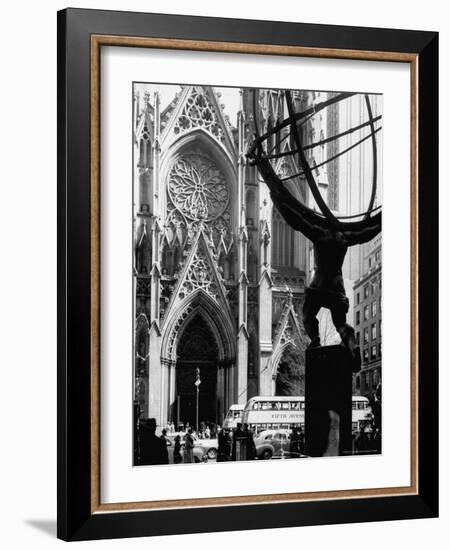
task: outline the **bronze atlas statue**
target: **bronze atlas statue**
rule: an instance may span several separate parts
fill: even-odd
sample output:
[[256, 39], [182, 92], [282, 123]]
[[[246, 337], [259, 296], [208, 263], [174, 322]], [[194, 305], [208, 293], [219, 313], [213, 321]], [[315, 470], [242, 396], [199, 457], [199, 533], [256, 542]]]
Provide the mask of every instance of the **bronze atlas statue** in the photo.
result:
[[[348, 248], [372, 240], [381, 230], [381, 207], [374, 208], [376, 193], [377, 171], [377, 152], [375, 136], [380, 127], [376, 128], [374, 123], [382, 117], [373, 118], [369, 97], [365, 95], [368, 121], [358, 126], [317, 143], [317, 145], [340, 137], [368, 125], [371, 133], [354, 145], [357, 145], [367, 138], [372, 138], [373, 166], [372, 192], [367, 211], [354, 216], [338, 217], [333, 214], [324, 200], [318, 188], [304, 151], [301, 128], [302, 123], [320, 110], [353, 95], [345, 92], [303, 111], [295, 111], [291, 92], [286, 90], [284, 94], [289, 116], [264, 134], [260, 135], [258, 129], [256, 91], [253, 91], [255, 131], [256, 136], [248, 152], [249, 161], [255, 164], [268, 187], [274, 204], [288, 225], [304, 234], [313, 244], [315, 268], [314, 275], [307, 289], [303, 309], [303, 322], [305, 330], [311, 340], [310, 347], [320, 347], [319, 323], [316, 317], [321, 307], [329, 308], [333, 323], [341, 338], [343, 346], [349, 350], [352, 358], [352, 369], [355, 373], [361, 369], [361, 359], [360, 350], [355, 338], [355, 331], [346, 319], [349, 308], [349, 302], [346, 294], [342, 272], [342, 267]], [[278, 140], [284, 131], [283, 139], [290, 139], [290, 149], [283, 155], [291, 155], [300, 169], [296, 176], [303, 175], [321, 213], [317, 212], [308, 207], [295, 198], [286, 185], [285, 180], [293, 178], [280, 178], [276, 173], [270, 161], [280, 155], [271, 155], [270, 142], [275, 134]]]

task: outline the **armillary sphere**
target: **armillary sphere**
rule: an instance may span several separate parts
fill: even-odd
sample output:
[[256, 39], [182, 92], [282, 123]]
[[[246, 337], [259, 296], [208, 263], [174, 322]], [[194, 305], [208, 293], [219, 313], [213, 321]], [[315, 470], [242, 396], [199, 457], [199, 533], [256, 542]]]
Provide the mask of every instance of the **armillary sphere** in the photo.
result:
[[[257, 90], [253, 90], [253, 113], [255, 128], [255, 138], [248, 151], [247, 155], [251, 163], [256, 165], [262, 176], [268, 175], [272, 181], [276, 181], [283, 187], [285, 182], [300, 176], [304, 176], [311, 192], [321, 212], [317, 212], [301, 204], [302, 212], [315, 223], [341, 230], [361, 230], [374, 223], [374, 219], [381, 216], [381, 206], [374, 207], [377, 189], [377, 148], [376, 135], [383, 127], [375, 125], [382, 119], [381, 115], [373, 117], [369, 96], [365, 93], [365, 102], [367, 114], [367, 120], [342, 132], [307, 145], [303, 145], [301, 127], [318, 112], [329, 107], [334, 104], [347, 99], [356, 94], [352, 93], [340, 93], [328, 99], [302, 111], [296, 111], [294, 105], [291, 91], [285, 90], [284, 96], [289, 116], [261, 135], [259, 130], [258, 119]], [[372, 178], [372, 187], [369, 204], [365, 212], [347, 216], [335, 216], [322, 197], [305, 154], [305, 150], [316, 148], [366, 127], [370, 127], [370, 133], [355, 143], [319, 164], [315, 168], [322, 166], [347, 153], [367, 140], [371, 138], [373, 159]], [[282, 157], [291, 157], [299, 168], [298, 173], [285, 177], [279, 177], [272, 166], [272, 161]], [[287, 140], [289, 145], [283, 152], [275, 151], [281, 142]], [[271, 147], [271, 143], [275, 136], [276, 147]]]

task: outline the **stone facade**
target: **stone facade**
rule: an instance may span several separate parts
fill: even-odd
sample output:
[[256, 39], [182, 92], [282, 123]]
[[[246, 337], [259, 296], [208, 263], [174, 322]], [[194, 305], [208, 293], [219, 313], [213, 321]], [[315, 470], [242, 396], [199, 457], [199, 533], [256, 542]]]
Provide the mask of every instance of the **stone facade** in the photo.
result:
[[[306, 341], [300, 314], [309, 266], [308, 246], [305, 237], [287, 226], [273, 207], [268, 191], [254, 167], [249, 165], [245, 154], [254, 130], [250, 93], [240, 89], [240, 104], [235, 127], [227, 119], [217, 90], [210, 87], [183, 86], [163, 110], [160, 105], [160, 96], [148, 85], [145, 93], [134, 91], [134, 113], [135, 335], [135, 395], [141, 418], [154, 417], [159, 425], [180, 420], [193, 422], [196, 373], [200, 370], [199, 419], [221, 423], [230, 405], [245, 402], [254, 395], [271, 395], [275, 393], [278, 367], [285, 353], [297, 358], [300, 377], [304, 375], [304, 352]], [[279, 91], [260, 91], [258, 107], [266, 128], [283, 118]], [[288, 178], [299, 199], [308, 202], [305, 182], [294, 176], [294, 168], [282, 154], [274, 163], [278, 173]], [[282, 151], [283, 144], [274, 144], [275, 150]], [[308, 101], [307, 93], [301, 100]]]

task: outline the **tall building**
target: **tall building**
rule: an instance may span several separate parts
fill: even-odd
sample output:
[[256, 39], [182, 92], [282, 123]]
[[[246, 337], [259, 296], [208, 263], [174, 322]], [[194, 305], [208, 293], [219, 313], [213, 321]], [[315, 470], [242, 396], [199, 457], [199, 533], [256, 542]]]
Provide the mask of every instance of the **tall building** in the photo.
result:
[[[347, 151], [330, 164], [336, 173], [337, 187], [335, 194], [338, 198], [336, 205], [337, 211], [341, 217], [365, 212], [369, 204], [373, 186], [374, 170], [376, 170], [376, 179], [377, 187], [374, 208], [382, 203], [383, 174], [383, 157], [382, 132], [378, 131], [376, 135], [377, 146], [376, 151], [378, 157], [374, 168], [374, 158], [372, 147], [372, 141], [369, 137], [371, 127], [366, 125], [351, 133], [344, 135], [337, 141], [332, 142], [337, 149], [334, 153], [340, 153]], [[368, 111], [365, 96], [361, 94], [357, 94], [344, 101], [337, 103], [335, 109], [329, 111], [329, 117], [333, 119], [333, 125], [329, 128], [334, 134], [343, 132], [350, 128], [357, 128], [368, 120]], [[362, 246], [353, 247], [348, 251], [343, 272], [345, 278], [354, 281], [361, 277], [365, 271], [364, 261], [372, 244], [368, 243]], [[370, 95], [370, 103], [373, 119], [382, 115], [383, 95]], [[382, 128], [382, 119], [375, 123], [375, 128]]]
[[371, 243], [364, 260], [364, 274], [354, 282], [354, 324], [357, 341], [360, 345], [362, 356], [362, 369], [354, 378], [354, 392], [367, 397], [371, 398], [381, 380], [382, 334], [382, 272], [381, 235], [378, 235]]
[[[194, 422], [196, 393], [195, 381], [199, 380], [199, 419], [222, 423], [230, 404], [245, 403], [253, 395], [273, 395], [287, 386], [276, 381], [281, 368], [284, 379], [291, 370], [297, 377], [296, 391], [303, 394], [305, 335], [300, 317], [308, 268], [308, 245], [303, 235], [287, 226], [272, 205], [268, 191], [254, 167], [247, 162], [246, 152], [254, 132], [251, 94], [246, 90], [238, 90], [240, 104], [235, 127], [231, 124], [221, 104], [220, 92], [210, 87], [183, 86], [162, 109], [160, 95], [141, 85], [134, 95], [134, 123], [135, 323], [135, 396], [141, 417], [154, 417], [160, 425], [170, 421]], [[267, 127], [284, 117], [280, 93], [267, 90], [259, 96], [260, 122]], [[295, 174], [295, 168], [287, 157], [281, 156], [274, 166], [280, 175]], [[304, 183], [293, 177], [291, 185], [300, 199], [306, 201]]]

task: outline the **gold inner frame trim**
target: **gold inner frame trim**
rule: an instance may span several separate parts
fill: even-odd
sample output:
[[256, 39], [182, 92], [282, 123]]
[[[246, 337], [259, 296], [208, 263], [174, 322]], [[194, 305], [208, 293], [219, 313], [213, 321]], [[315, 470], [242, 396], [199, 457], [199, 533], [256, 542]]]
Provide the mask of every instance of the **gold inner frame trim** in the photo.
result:
[[[418, 495], [418, 280], [418, 87], [418, 55], [406, 53], [354, 50], [224, 42], [101, 35], [91, 35], [91, 68], [90, 110], [91, 118], [90, 138], [91, 166], [90, 170], [91, 184], [91, 405], [91, 513], [99, 513], [138, 510], [156, 510], [182, 508], [192, 508], [316, 501], [411, 495]], [[133, 47], [230, 53], [364, 60], [408, 63], [410, 67], [410, 89], [411, 111], [410, 119], [411, 139], [411, 203], [411, 376], [411, 410], [410, 485], [403, 487], [373, 488], [348, 490], [274, 494], [133, 502], [101, 503], [100, 492], [100, 345], [100, 196], [101, 189], [100, 172], [100, 51], [102, 46]]]

